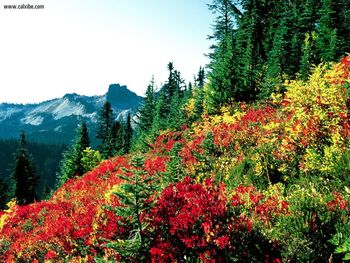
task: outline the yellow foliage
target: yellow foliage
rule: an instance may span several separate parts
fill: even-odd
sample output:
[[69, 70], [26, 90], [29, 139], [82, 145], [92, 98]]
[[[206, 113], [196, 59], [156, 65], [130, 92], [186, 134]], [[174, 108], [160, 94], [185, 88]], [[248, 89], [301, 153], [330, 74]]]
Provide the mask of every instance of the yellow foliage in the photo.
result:
[[[279, 94], [272, 94], [271, 98], [273, 102], [281, 105], [282, 110], [286, 116], [291, 116], [290, 120], [283, 124], [284, 133], [288, 138], [282, 139], [280, 150], [288, 154], [292, 146], [302, 147], [304, 150], [304, 155], [300, 157], [303, 161], [302, 170], [307, 172], [312, 171], [317, 171], [328, 172], [332, 170], [335, 164], [339, 159], [346, 147], [346, 142], [341, 134], [342, 122], [348, 115], [347, 103], [348, 97], [340, 83], [349, 82], [350, 80], [343, 80], [339, 81], [342, 72], [339, 68], [339, 63], [334, 63], [330, 65], [324, 64], [314, 68], [313, 72], [307, 81], [298, 80], [288, 81], [285, 82], [286, 91], [283, 97]], [[268, 129], [273, 129], [278, 128], [278, 124], [270, 123], [263, 128]], [[283, 171], [287, 168], [282, 165], [278, 170]]]
[[185, 114], [188, 117], [186, 118], [190, 118], [194, 117], [195, 100], [193, 96], [192, 99], [191, 97], [183, 107], [183, 110]]
[[8, 209], [3, 211], [5, 212], [0, 218], [0, 232], [6, 223], [6, 220], [12, 212], [15, 212], [16, 208], [16, 201], [17, 200], [13, 199], [11, 201], [7, 203], [7, 205]]
[[331, 82], [330, 79], [337, 71], [337, 67], [333, 65], [329, 71], [326, 65], [322, 65], [315, 68], [313, 73], [310, 77], [308, 81], [294, 80], [286, 83], [285, 85], [287, 89], [284, 100], [286, 104], [283, 110], [288, 112], [293, 111], [295, 114], [295, 118], [306, 121], [313, 116], [317, 117], [324, 125], [333, 125], [338, 123], [339, 119], [339, 113], [346, 113], [346, 102], [347, 96], [342, 90], [342, 86]]
[[256, 153], [251, 156], [251, 160], [253, 161], [255, 165], [254, 170], [255, 175], [260, 176], [263, 174], [263, 169], [264, 169], [261, 158], [260, 154]]
[[109, 204], [111, 203], [111, 198], [114, 194], [115, 193], [121, 191], [121, 185], [119, 184], [115, 184], [117, 185], [113, 185], [110, 190], [106, 192], [104, 198], [105, 196], [106, 203]]

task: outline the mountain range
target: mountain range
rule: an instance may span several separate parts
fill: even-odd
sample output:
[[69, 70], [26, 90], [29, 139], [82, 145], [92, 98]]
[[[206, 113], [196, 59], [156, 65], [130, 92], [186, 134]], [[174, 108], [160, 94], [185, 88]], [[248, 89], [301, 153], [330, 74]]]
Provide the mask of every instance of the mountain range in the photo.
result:
[[62, 143], [69, 144], [75, 137], [78, 124], [83, 121], [87, 124], [93, 145], [96, 143], [95, 137], [98, 121], [98, 113], [107, 99], [110, 102], [117, 120], [125, 119], [128, 114], [134, 115], [144, 99], [128, 89], [126, 86], [118, 84], [110, 84], [107, 94], [100, 96], [89, 96], [79, 95], [75, 93], [67, 94], [61, 98], [54, 99], [35, 104], [18, 104], [0, 103], [0, 139], [18, 138], [20, 130], [25, 130], [28, 140], [44, 143]]

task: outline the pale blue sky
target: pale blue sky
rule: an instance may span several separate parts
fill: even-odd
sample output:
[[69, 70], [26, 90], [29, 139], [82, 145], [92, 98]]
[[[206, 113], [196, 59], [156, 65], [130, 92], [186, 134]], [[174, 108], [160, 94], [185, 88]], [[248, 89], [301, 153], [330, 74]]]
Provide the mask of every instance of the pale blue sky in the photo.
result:
[[205, 65], [208, 61], [204, 54], [208, 52], [211, 42], [207, 40], [207, 35], [211, 33], [211, 27], [213, 16], [207, 7], [208, 0], [58, 0], [28, 0], [28, 4], [45, 4], [45, 10], [4, 10], [3, 4], [22, 4], [23, 1], [7, 0], [0, 0], [0, 102], [14, 102], [19, 103], [36, 102], [62, 96], [66, 93], [74, 92], [86, 95], [100, 95], [106, 93], [109, 83], [121, 83], [142, 96], [153, 74], [158, 86], [167, 78], [166, 64], [171, 60], [187, 81], [193, 81], [193, 74], [197, 73], [199, 66]]

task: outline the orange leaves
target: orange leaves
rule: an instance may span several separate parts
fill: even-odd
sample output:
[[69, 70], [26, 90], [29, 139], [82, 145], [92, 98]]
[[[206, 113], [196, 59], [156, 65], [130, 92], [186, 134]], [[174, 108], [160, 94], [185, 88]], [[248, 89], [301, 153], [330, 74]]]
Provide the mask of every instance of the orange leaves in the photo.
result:
[[336, 65], [335, 69], [333, 72], [328, 78], [329, 79], [331, 83], [343, 85], [347, 83], [350, 84], [350, 55], [342, 58], [340, 63]]

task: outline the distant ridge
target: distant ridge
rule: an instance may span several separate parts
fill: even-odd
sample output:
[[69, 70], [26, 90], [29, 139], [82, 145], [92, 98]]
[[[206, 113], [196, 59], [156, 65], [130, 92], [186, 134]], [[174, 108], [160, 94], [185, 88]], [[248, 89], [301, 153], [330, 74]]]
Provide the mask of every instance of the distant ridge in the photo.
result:
[[35, 104], [22, 104], [0, 103], [0, 139], [17, 138], [21, 129], [25, 131], [29, 140], [45, 143], [64, 143], [68, 144], [74, 139], [77, 125], [83, 120], [87, 123], [90, 134], [93, 144], [96, 143], [95, 136], [98, 112], [101, 108], [107, 99], [111, 104], [117, 119], [125, 118], [129, 112], [133, 116], [136, 112], [138, 107], [142, 104], [143, 98], [130, 90], [125, 85], [115, 84], [111, 84], [106, 94], [101, 96], [88, 96], [71, 93], [65, 95], [61, 98], [54, 99]]

